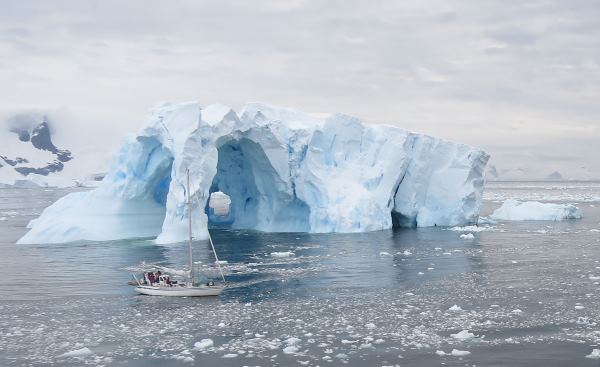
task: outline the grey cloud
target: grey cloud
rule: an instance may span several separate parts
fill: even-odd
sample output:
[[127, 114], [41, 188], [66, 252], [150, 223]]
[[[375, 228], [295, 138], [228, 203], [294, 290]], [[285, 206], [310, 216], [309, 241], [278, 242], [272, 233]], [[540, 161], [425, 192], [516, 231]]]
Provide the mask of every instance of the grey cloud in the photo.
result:
[[[219, 101], [238, 108], [246, 101], [256, 100], [321, 112], [339, 111], [377, 122], [394, 123], [429, 134], [480, 145], [492, 151], [501, 168], [525, 161], [538, 166], [545, 160], [561, 164], [554, 155], [576, 159], [600, 175], [600, 165], [588, 156], [600, 156], [600, 149], [586, 140], [598, 132], [600, 80], [600, 51], [596, 45], [600, 32], [600, 6], [591, 1], [530, 1], [508, 5], [503, 1], [473, 2], [421, 1], [318, 1], [314, 0], [276, 1], [89, 1], [59, 0], [51, 2], [25, 0], [4, 3], [0, 18], [0, 81], [12, 88], [0, 90], [4, 106], [44, 108], [68, 107], [79, 121], [90, 121], [91, 131], [115, 142], [117, 134], [137, 129], [146, 109], [160, 100], [200, 100], [203, 104]], [[556, 147], [557, 136], [569, 136], [565, 146]], [[512, 149], [529, 144], [530, 150]], [[96, 137], [83, 137], [93, 143]]]

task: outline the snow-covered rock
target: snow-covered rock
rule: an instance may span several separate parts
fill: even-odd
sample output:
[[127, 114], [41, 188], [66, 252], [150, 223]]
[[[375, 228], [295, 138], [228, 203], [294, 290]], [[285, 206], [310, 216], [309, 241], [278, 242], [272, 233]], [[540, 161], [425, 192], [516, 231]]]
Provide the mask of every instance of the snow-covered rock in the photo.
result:
[[512, 199], [504, 201], [501, 207], [495, 210], [491, 218], [498, 220], [512, 220], [516, 221], [523, 220], [542, 220], [557, 221], [567, 219], [579, 219], [583, 217], [579, 208], [570, 204], [564, 204], [544, 203], [533, 201], [522, 202]]
[[19, 243], [57, 243], [83, 239], [98, 240], [156, 236], [159, 243], [183, 241], [187, 236], [186, 171], [190, 172], [194, 237], [206, 238], [209, 219], [207, 201], [211, 193], [219, 191], [228, 195], [231, 201], [228, 215], [232, 227], [266, 231], [337, 232], [360, 232], [386, 229], [395, 226], [449, 226], [475, 224], [478, 218], [484, 181], [483, 174], [489, 155], [479, 149], [410, 132], [391, 126], [366, 124], [350, 116], [335, 114], [323, 121], [300, 111], [257, 104], [247, 104], [240, 115], [224, 105], [210, 105], [204, 109], [193, 102], [180, 104], [163, 103], [150, 111], [145, 128], [125, 144], [109, 173], [94, 191], [67, 195], [46, 209]]
[[17, 173], [21, 178], [30, 175], [43, 176], [62, 171], [66, 163], [73, 158], [70, 151], [57, 148], [52, 141], [50, 124], [47, 117], [34, 114], [21, 113], [14, 116], [8, 121], [7, 129], [0, 129], [0, 169], [0, 178], [4, 177], [11, 172]]

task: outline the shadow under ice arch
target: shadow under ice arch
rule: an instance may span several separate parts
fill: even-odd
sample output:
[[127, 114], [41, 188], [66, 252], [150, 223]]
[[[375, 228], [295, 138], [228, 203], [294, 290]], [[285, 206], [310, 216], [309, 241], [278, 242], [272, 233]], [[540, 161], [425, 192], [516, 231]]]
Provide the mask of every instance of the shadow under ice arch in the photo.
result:
[[[310, 232], [309, 222], [310, 210], [306, 204], [296, 196], [294, 191], [279, 175], [272, 165], [261, 146], [248, 138], [243, 137], [239, 139], [232, 138], [222, 143], [218, 148], [217, 172], [213, 179], [210, 189], [210, 194], [220, 191], [229, 196], [231, 200], [229, 216], [232, 228], [251, 229], [269, 232]], [[209, 226], [212, 218], [208, 216]]]

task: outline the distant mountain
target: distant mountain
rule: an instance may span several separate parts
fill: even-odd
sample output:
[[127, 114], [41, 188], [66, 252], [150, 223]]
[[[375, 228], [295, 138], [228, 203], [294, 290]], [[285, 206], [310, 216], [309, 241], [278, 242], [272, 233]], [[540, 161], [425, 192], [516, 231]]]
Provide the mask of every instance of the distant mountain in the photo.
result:
[[552, 180], [563, 180], [563, 176], [557, 171], [555, 171], [553, 172], [547, 176], [546, 177], [547, 179]]
[[0, 145], [0, 168], [11, 168], [23, 176], [27, 176], [33, 174], [47, 176], [51, 173], [59, 172], [63, 170], [65, 163], [70, 161], [74, 158], [69, 150], [61, 149], [57, 148], [52, 141], [50, 124], [45, 116], [35, 121], [37, 116], [29, 115], [18, 115], [10, 119], [8, 133], [14, 133], [14, 135], [8, 134], [3, 134], [3, 144]]
[[546, 180], [559, 181], [565, 179], [561, 173], [557, 171], [555, 171], [547, 175], [541, 167], [533, 167], [535, 168], [527, 167], [505, 168], [501, 168], [491, 163], [486, 170], [486, 179], [489, 181], [517, 181], [540, 180]]

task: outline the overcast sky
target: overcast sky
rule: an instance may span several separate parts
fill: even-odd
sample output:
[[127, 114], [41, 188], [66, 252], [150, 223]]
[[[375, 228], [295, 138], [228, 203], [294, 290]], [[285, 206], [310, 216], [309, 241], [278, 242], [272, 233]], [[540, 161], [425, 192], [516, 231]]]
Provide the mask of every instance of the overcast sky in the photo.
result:
[[483, 147], [491, 153], [497, 169], [525, 169], [532, 175], [545, 175], [557, 169], [566, 177], [600, 178], [600, 3], [596, 1], [330, 1], [221, 1], [58, 1], [0, 0], [0, 113], [5, 117], [16, 111], [33, 109], [47, 111], [72, 126], [71, 131], [91, 146], [103, 140], [113, 150], [125, 134], [137, 131], [148, 108], [163, 100], [176, 101], [198, 100], [202, 104], [220, 102], [238, 109], [246, 102], [257, 101], [302, 109], [311, 112], [343, 112], [371, 122], [386, 122], [412, 130]]

